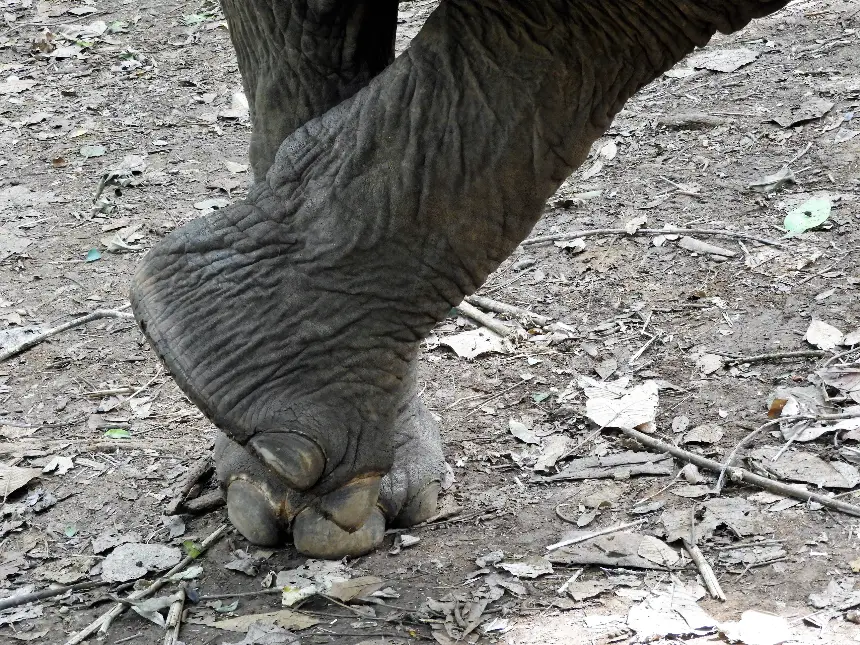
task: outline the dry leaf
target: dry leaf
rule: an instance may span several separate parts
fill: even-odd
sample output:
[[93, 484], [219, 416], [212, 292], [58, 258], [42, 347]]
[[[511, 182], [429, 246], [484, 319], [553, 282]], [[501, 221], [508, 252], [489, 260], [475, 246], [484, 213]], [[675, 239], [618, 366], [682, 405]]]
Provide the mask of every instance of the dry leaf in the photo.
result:
[[346, 603], [358, 598], [365, 597], [382, 588], [385, 583], [382, 579], [374, 576], [363, 576], [344, 581], [335, 582], [325, 594]]
[[648, 381], [631, 389], [620, 398], [598, 397], [589, 398], [586, 403], [586, 416], [599, 427], [633, 429], [643, 425], [653, 423], [655, 419], [659, 400], [658, 387], [655, 381]]
[[449, 347], [460, 357], [470, 359], [491, 352], [504, 354], [509, 352], [508, 345], [502, 337], [484, 328], [468, 331], [440, 338], [438, 343]]
[[25, 468], [21, 467], [0, 465], [0, 494], [4, 499], [25, 486], [31, 481], [42, 474], [41, 469], [35, 468]]
[[843, 343], [844, 339], [843, 333], [835, 327], [817, 319], [813, 319], [806, 333], [805, 337], [806, 341], [822, 350], [830, 350]]

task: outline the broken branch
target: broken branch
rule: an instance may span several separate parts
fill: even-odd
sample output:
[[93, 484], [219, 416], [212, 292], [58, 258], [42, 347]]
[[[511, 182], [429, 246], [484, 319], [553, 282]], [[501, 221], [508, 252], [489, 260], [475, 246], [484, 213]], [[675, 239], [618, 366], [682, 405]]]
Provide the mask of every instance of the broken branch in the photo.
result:
[[741, 356], [728, 359], [724, 361], [724, 365], [729, 366], [734, 365], [758, 363], [774, 360], [778, 360], [796, 358], [814, 358], [826, 356], [828, 352], [821, 350], [802, 350], [800, 351], [777, 352], [746, 356]]
[[533, 321], [539, 325], [545, 325], [551, 322], [551, 318], [546, 316], [540, 315], [523, 308], [482, 296], [474, 295], [465, 298], [465, 301], [470, 304], [496, 313], [509, 315], [519, 319], [525, 319]]
[[70, 329], [78, 327], [95, 320], [106, 318], [112, 318], [133, 319], [133, 313], [116, 310], [96, 310], [89, 314], [44, 331], [0, 353], [0, 362], [4, 361], [32, 348], [49, 338]]
[[711, 566], [698, 546], [688, 540], [683, 540], [685, 549], [698, 569], [707, 588], [712, 597], [716, 598], [722, 601], [726, 601], [726, 597], [721, 587]]
[[512, 329], [500, 321], [493, 318], [486, 314], [464, 300], [456, 308], [462, 315], [476, 322], [502, 337], [509, 337], [512, 333]]
[[775, 241], [755, 235], [725, 230], [696, 229], [678, 228], [652, 229], [641, 228], [630, 234], [625, 228], [608, 228], [547, 235], [530, 238], [523, 241], [521, 246], [529, 246], [565, 240], [569, 240], [593, 236], [618, 235], [685, 235], [718, 236], [739, 239], [745, 239], [785, 249], [786, 245]]
[[[63, 645], [77, 645], [96, 632], [106, 633], [114, 619], [124, 612], [128, 605], [123, 603], [118, 603], [83, 629], [70, 636]], [[131, 601], [140, 600], [149, 597], [164, 586], [170, 581], [170, 577], [184, 569], [196, 559], [190, 556], [186, 557], [161, 577], [142, 590], [130, 594], [126, 600]], [[211, 534], [201, 543], [198, 557], [223, 536], [228, 531], [229, 525], [222, 525]]]
[[[726, 470], [729, 477], [734, 482], [744, 482], [776, 494], [806, 502], [812, 501], [831, 509], [840, 511], [853, 516], [860, 517], [860, 507], [837, 500], [814, 492], [798, 489], [782, 482], [755, 474], [745, 469], [735, 467], [731, 467]], [[687, 451], [635, 430], [620, 428], [620, 432], [646, 446], [655, 450], [669, 453], [685, 462], [692, 463], [701, 468], [717, 473], [723, 470], [723, 464], [699, 455]]]
[[546, 547], [547, 551], [551, 552], [569, 546], [590, 540], [601, 536], [618, 532], [641, 525], [646, 522], [645, 518], [628, 523], [614, 526], [592, 532], [587, 534], [561, 541]]
[[108, 584], [102, 581], [91, 581], [68, 585], [50, 588], [35, 592], [15, 595], [0, 599], [0, 610], [4, 610], [32, 602], [57, 596], [70, 592], [87, 590]]

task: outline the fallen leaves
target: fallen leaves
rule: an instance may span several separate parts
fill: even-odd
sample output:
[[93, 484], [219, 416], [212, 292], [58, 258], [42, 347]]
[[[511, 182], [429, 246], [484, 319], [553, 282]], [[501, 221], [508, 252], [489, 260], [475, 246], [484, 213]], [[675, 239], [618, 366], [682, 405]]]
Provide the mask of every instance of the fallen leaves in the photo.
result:
[[687, 63], [694, 68], [726, 73], [734, 72], [742, 67], [751, 63], [759, 57], [758, 53], [746, 48], [720, 49], [707, 48], [689, 58]]
[[844, 342], [844, 336], [842, 332], [833, 326], [820, 320], [813, 319], [808, 328], [805, 335], [805, 340], [811, 344], [823, 350], [829, 350], [833, 349]]
[[836, 105], [831, 101], [817, 97], [812, 97], [803, 103], [780, 114], [774, 117], [772, 120], [785, 129], [791, 127], [810, 121], [818, 119], [826, 114]]
[[24, 487], [43, 473], [40, 468], [27, 468], [15, 466], [9, 466], [0, 464], [0, 494], [5, 498]]
[[105, 559], [102, 566], [102, 578], [109, 582], [125, 582], [139, 579], [151, 572], [158, 572], [166, 570], [177, 564], [183, 558], [180, 549], [160, 544], [126, 543], [115, 548]]
[[20, 79], [18, 76], [10, 75], [0, 84], [0, 95], [17, 94], [30, 89], [36, 85], [36, 81], [31, 79]]
[[517, 561], [504, 561], [495, 565], [496, 567], [506, 571], [518, 578], [524, 578], [533, 579], [545, 575], [553, 574], [553, 568], [551, 562], [543, 556], [530, 556]]
[[813, 454], [799, 451], [785, 451], [778, 460], [774, 460], [780, 449], [772, 447], [762, 447], [752, 451], [750, 457], [759, 468], [774, 475], [780, 479], [811, 484], [819, 487], [852, 489], [860, 483], [860, 472], [852, 465], [838, 461], [826, 461]]
[[242, 633], [251, 633], [254, 626], [265, 626], [288, 630], [304, 630], [320, 623], [319, 619], [288, 609], [282, 609], [277, 611], [251, 614], [223, 619], [196, 616], [187, 622], [194, 624], [201, 624], [218, 629]]
[[544, 478], [545, 481], [575, 480], [609, 478], [618, 479], [627, 479], [634, 476], [648, 475], [653, 476], [670, 476], [674, 471], [673, 461], [670, 455], [630, 451], [626, 451], [599, 457], [587, 457], [574, 459], [567, 463], [559, 473]]
[[788, 212], [784, 220], [784, 228], [791, 234], [798, 234], [817, 227], [827, 221], [830, 217], [832, 208], [832, 204], [830, 199], [826, 197], [816, 197], [805, 202], [796, 208]]
[[484, 328], [479, 328], [439, 338], [439, 344], [449, 347], [461, 358], [471, 359], [489, 353], [497, 353], [504, 354], [509, 352], [508, 343], [500, 336]]
[[23, 253], [31, 243], [30, 238], [13, 233], [5, 228], [0, 227], [0, 262], [8, 258], [13, 255]]
[[[619, 391], [606, 388], [599, 394], [590, 395], [586, 392], [588, 398], [586, 402], [586, 415], [592, 422], [601, 427], [610, 428], [625, 428], [632, 429], [650, 426], [654, 422], [659, 401], [658, 387], [656, 382], [650, 380], [628, 390]], [[579, 384], [583, 389], [599, 387], [597, 383], [587, 377], [583, 377]]]

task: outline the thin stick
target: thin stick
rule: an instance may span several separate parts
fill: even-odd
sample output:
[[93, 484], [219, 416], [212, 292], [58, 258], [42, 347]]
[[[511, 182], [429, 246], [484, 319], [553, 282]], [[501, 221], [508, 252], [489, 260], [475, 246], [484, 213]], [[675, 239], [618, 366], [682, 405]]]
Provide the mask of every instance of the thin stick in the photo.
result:
[[[851, 347], [853, 348], [839, 353], [835, 355], [830, 358], [824, 363], [824, 367], [828, 367], [838, 359], [843, 357], [860, 351], [860, 347]], [[850, 362], [849, 364], [846, 365], [852, 365]]]
[[732, 365], [757, 363], [785, 359], [822, 357], [828, 355], [828, 352], [821, 350], [802, 350], [800, 351], [777, 352], [746, 356], [741, 356], [725, 360], [724, 365]]
[[784, 165], [787, 167], [791, 165], [797, 161], [801, 158], [810, 150], [812, 146], [811, 140], [802, 151], [797, 154], [789, 161]]
[[171, 604], [167, 617], [165, 621], [165, 626], [168, 631], [165, 635], [164, 641], [164, 645], [175, 645], [179, 640], [179, 633], [181, 628], [183, 609], [186, 596], [184, 589], [180, 589], [177, 595], [177, 599]]
[[531, 320], [540, 325], [545, 325], [551, 322], [552, 318], [538, 314], [523, 308], [478, 295], [472, 295], [465, 298], [467, 303], [493, 312]]
[[203, 515], [221, 507], [226, 504], [226, 499], [221, 489], [217, 489], [208, 493], [186, 501], [182, 504], [183, 511], [193, 515]]
[[511, 335], [512, 329], [501, 322], [489, 316], [472, 305], [465, 301], [458, 304], [456, 308], [461, 314], [482, 325], [503, 338]]
[[767, 422], [746, 435], [734, 448], [724, 462], [717, 481], [714, 488], [714, 495], [720, 495], [723, 486], [727, 469], [732, 466], [738, 452], [750, 442], [755, 437], [762, 431], [771, 426], [777, 425], [785, 420], [779, 418]]
[[759, 236], [732, 231], [724, 230], [696, 229], [679, 228], [651, 229], [642, 228], [630, 233], [624, 228], [607, 228], [539, 236], [527, 239], [522, 242], [521, 246], [529, 246], [557, 241], [575, 239], [593, 236], [618, 235], [686, 235], [719, 236], [740, 239], [746, 239], [764, 244], [781, 248], [787, 248], [784, 244]]
[[257, 597], [261, 595], [278, 594], [283, 594], [283, 588], [274, 588], [272, 589], [264, 589], [252, 591], [203, 595], [199, 596], [199, 601], [208, 601], [225, 599], [236, 598]]
[[[806, 501], [813, 501], [821, 504], [826, 507], [854, 516], [860, 517], [860, 507], [850, 504], [816, 493], [795, 488], [779, 481], [758, 475], [741, 468], [732, 467], [726, 470], [731, 481], [744, 482], [785, 497]], [[657, 451], [667, 452], [684, 461], [695, 464], [701, 468], [718, 473], [723, 469], [723, 464], [687, 451], [635, 430], [620, 428], [620, 432], [644, 445]]]
[[156, 374], [146, 383], [131, 394], [124, 400], [120, 403], [122, 404], [126, 403], [140, 394], [156, 381], [160, 377], [162, 373], [162, 365], [159, 363]]
[[206, 456], [197, 460], [187, 472], [182, 484], [171, 502], [166, 505], [165, 510], [165, 515], [176, 515], [184, 508], [187, 498], [193, 488], [210, 476], [214, 469], [214, 465], [211, 456]]
[[110, 583], [100, 581], [90, 581], [69, 585], [45, 589], [40, 591], [15, 595], [0, 599], [0, 611], [15, 607], [35, 601], [58, 596], [70, 591], [79, 591], [86, 590], [105, 585]]
[[[98, 631], [105, 633], [114, 619], [125, 611], [127, 604], [117, 603], [117, 604], [83, 629], [70, 636], [63, 645], [77, 645]], [[149, 597], [168, 583], [171, 576], [185, 568], [196, 559], [189, 556], [186, 557], [160, 578], [154, 581], [147, 587], [128, 596], [128, 601], [139, 600]], [[198, 557], [223, 536], [228, 531], [229, 525], [222, 525], [211, 534], [201, 543]]]
[[546, 547], [547, 551], [551, 552], [569, 546], [583, 542], [605, 535], [614, 533], [638, 526], [646, 522], [646, 519], [641, 519], [629, 523], [618, 525], [573, 538], [561, 541]]
[[584, 569], [580, 568], [557, 590], [557, 595], [564, 596], [567, 592], [571, 584], [573, 584], [579, 577], [583, 573]]
[[711, 596], [725, 602], [727, 598], [720, 585], [712, 568], [705, 558], [699, 547], [687, 540], [683, 540], [684, 547], [693, 561], [696, 565]]
[[53, 336], [73, 328], [75, 328], [98, 319], [111, 318], [133, 319], [133, 313], [116, 310], [96, 310], [91, 313], [58, 326], [44, 331], [0, 353], [0, 362], [4, 361], [32, 348]]

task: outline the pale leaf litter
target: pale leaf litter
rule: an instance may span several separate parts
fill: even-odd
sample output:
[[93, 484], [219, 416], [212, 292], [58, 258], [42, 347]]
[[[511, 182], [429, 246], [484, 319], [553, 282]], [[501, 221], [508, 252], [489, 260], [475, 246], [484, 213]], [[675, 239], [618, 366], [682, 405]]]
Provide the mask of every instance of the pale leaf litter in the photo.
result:
[[[550, 554], [549, 559], [537, 556], [508, 561], [502, 552], [494, 552], [475, 561], [494, 588], [516, 593], [520, 590], [510, 581], [500, 581], [490, 568], [502, 569], [518, 577], [536, 578], [552, 573], [552, 562], [569, 566], [592, 565], [649, 570], [676, 566], [684, 556], [669, 545], [695, 534], [699, 540], [709, 540], [720, 526], [728, 528], [737, 538], [748, 538], [768, 532], [766, 523], [755, 505], [741, 498], [717, 498], [704, 501], [693, 528], [688, 511], [665, 511], [660, 519], [665, 531], [666, 542], [653, 536], [627, 532], [597, 537]], [[627, 626], [655, 636], [690, 635], [720, 632], [733, 641], [755, 644], [780, 643], [790, 632], [784, 619], [764, 613], [747, 610], [738, 622], [720, 624], [695, 605], [696, 598], [678, 593], [678, 607], [667, 607], [665, 594], [642, 599], [642, 593], [627, 592], [627, 597], [642, 601], [631, 609]], [[596, 426], [652, 429], [659, 402], [659, 389], [655, 380], [632, 386], [627, 376], [608, 383], [581, 376], [578, 383], [586, 397], [586, 415]], [[561, 470], [543, 480], [617, 478], [624, 479], [640, 474], [669, 475], [674, 471], [670, 456], [632, 452], [569, 460]], [[790, 450], [776, 463], [763, 467], [784, 479], [837, 488], [851, 488], [860, 483], [860, 476], [853, 467]], [[570, 440], [562, 435], [538, 435], [528, 421], [508, 420], [509, 433], [526, 444], [544, 447], [533, 470], [550, 471], [565, 454]], [[754, 543], [738, 549], [721, 553], [718, 560], [726, 566], [755, 566], [783, 558], [787, 552], [779, 546], [758, 546]], [[689, 430], [689, 419], [673, 419], [673, 429], [683, 433], [683, 443], [717, 444], [725, 434], [719, 425], [702, 424]], [[570, 584], [565, 592], [574, 600], [582, 601], [614, 589], [617, 585], [595, 580], [584, 580]], [[314, 575], [297, 574], [302, 583], [284, 594], [286, 604], [321, 592], [329, 582], [307, 582]], [[842, 368], [831, 368], [820, 375], [822, 383], [856, 392], [858, 379]], [[708, 497], [710, 486], [693, 483], [673, 490], [677, 496]], [[794, 388], [782, 410], [785, 417], [800, 412], [798, 397], [804, 395], [803, 388]], [[763, 492], [750, 494], [755, 501], [775, 509], [784, 498]], [[759, 448], [749, 453], [754, 463], [772, 460], [779, 448]], [[687, 466], [679, 475], [696, 483], [703, 475]], [[802, 408], [806, 414], [821, 413], [820, 400], [813, 397], [816, 406]], [[853, 421], [839, 421], [832, 430], [854, 428]], [[564, 540], [589, 535], [585, 531], [566, 533]], [[722, 366], [723, 358], [714, 355], [713, 367]], [[369, 576], [371, 590], [382, 584]], [[471, 600], [470, 608], [487, 608]], [[798, 504], [793, 499], [784, 508]], [[785, 394], [777, 390], [772, 398]], [[709, 362], [699, 365], [710, 370]]]
[[[667, 585], [664, 570], [685, 557], [677, 543], [694, 533], [699, 541], [708, 542], [721, 527], [739, 539], [756, 540], [769, 532], [767, 521], [777, 521], [782, 510], [802, 503], [765, 492], [745, 492], [745, 498], [706, 498], [714, 477], [683, 469], [666, 492], [689, 497], [696, 510], [694, 528], [689, 509], [664, 511], [655, 535], [626, 532], [598, 537], [554, 552], [547, 557], [495, 552], [476, 560], [479, 570], [470, 589], [449, 592], [439, 601], [428, 599], [426, 610], [444, 617], [446, 628], [433, 631], [437, 642], [458, 642], [471, 635], [504, 633], [512, 621], [486, 612], [505, 597], [526, 597], [531, 591], [511, 574], [530, 579], [553, 575], [552, 563], [628, 567], [642, 571], [570, 582], [564, 599], [578, 602], [610, 593], [636, 602], [626, 617], [585, 616], [584, 624], [597, 630], [614, 626], [635, 629], [637, 640], [721, 632], [726, 639], [753, 645], [774, 645], [794, 637], [785, 619], [755, 611], [744, 611], [739, 621], [718, 623], [697, 607], [705, 590], [674, 578]], [[601, 489], [581, 499], [583, 508], [612, 508], [627, 489], [622, 485], [632, 477], [644, 475], [672, 477], [676, 467], [670, 456], [614, 449], [604, 440], [592, 454], [577, 452], [576, 439], [518, 415], [508, 419], [510, 433], [525, 444], [522, 453], [511, 457], [538, 473], [533, 481], [611, 478], [622, 486], [616, 490]], [[99, 564], [91, 557], [56, 558], [36, 569], [41, 580], [70, 581], [101, 576], [156, 576], [182, 555], [177, 548], [143, 543], [139, 533], [109, 530], [91, 541], [93, 555], [113, 551]], [[594, 381], [583, 387], [586, 416], [598, 427], [654, 430], [661, 385], [650, 379], [634, 385], [625, 375], [611, 384]], [[359, 575], [343, 565], [331, 566], [310, 561], [300, 568], [277, 574], [268, 584], [288, 583], [281, 593], [287, 602], [296, 596], [325, 594], [345, 602], [387, 597], [377, 577]], [[757, 447], [744, 455], [765, 472], [814, 487], [853, 488], [859, 479], [855, 467], [832, 460], [791, 447], [777, 458], [779, 447]], [[774, 392], [770, 398], [784, 397], [780, 416], [857, 413], [856, 408], [826, 401], [821, 391], [860, 403], [860, 369], [836, 364], [810, 375], [811, 384]], [[247, 634], [237, 645], [297, 642], [290, 630], [303, 630], [321, 621], [288, 609], [223, 619], [195, 606], [188, 621]], [[109, 467], [95, 460], [51, 453], [33, 469], [2, 466], [0, 487], [8, 495], [31, 482], [75, 476], [78, 467], [99, 474]], [[799, 238], [788, 251], [768, 248], [743, 249], [746, 266], [766, 274], [795, 279], [798, 271], [815, 263], [822, 255]], [[729, 74], [755, 62], [760, 53], [746, 48], [711, 48], [696, 53], [666, 77], [687, 78], [701, 68]], [[813, 441], [828, 433], [837, 433], [844, 442], [860, 440], [857, 416], [840, 420], [785, 421], [773, 430], [772, 438], [797, 443]], [[837, 197], [808, 195], [791, 205], [783, 204], [785, 230], [798, 234], [830, 222]], [[488, 353], [511, 354], [513, 345], [481, 328], [437, 339], [464, 359]], [[746, 567], [772, 561], [786, 555], [782, 546], [750, 543], [708, 554], [727, 566]], [[47, 49], [52, 60], [70, 60], [89, 52], [75, 40], [94, 40], [109, 31], [106, 22], [96, 21], [87, 26], [61, 26], [57, 35], [70, 44]], [[671, 426], [679, 442], [706, 453], [724, 437], [722, 426], [675, 418]], [[823, 593], [810, 595], [811, 606], [837, 613], [859, 604], [852, 580], [832, 580]], [[773, 119], [788, 128], [827, 116], [834, 104], [815, 97], [786, 105]], [[845, 334], [829, 324], [814, 320], [806, 337], [812, 346], [835, 351], [860, 344], [860, 329]], [[580, 176], [589, 179], [604, 177], [627, 144], [626, 135], [601, 141]], [[107, 223], [102, 244], [110, 252], [136, 251], [143, 238], [139, 222]], [[751, 190], [769, 195], [808, 177], [783, 165], [782, 169], [749, 183]], [[33, 252], [22, 227], [0, 230], [0, 260]], [[679, 240], [677, 245], [698, 254], [727, 258], [738, 252], [693, 238], [667, 235], [654, 238]], [[140, 156], [106, 173], [108, 185], [133, 186], [141, 182]], [[134, 610], [160, 625], [173, 596], [168, 595], [137, 603]], [[248, 121], [248, 103], [238, 90], [217, 116], [221, 121]], [[38, 82], [22, 75], [8, 75], [0, 85], [0, 93], [13, 97], [32, 92]], [[0, 611], [0, 624], [20, 623], [43, 615], [42, 603]], [[253, 576], [262, 559], [237, 549], [223, 567]], [[54, 203], [55, 198], [24, 194], [26, 186], [0, 188], [0, 202]], [[721, 377], [725, 358], [705, 351], [695, 362], [699, 375]], [[73, 146], [90, 164], [116, 150], [113, 142]], [[0, 345], [12, 344], [40, 329], [10, 322], [10, 328], [0, 331]], [[846, 143], [857, 135], [848, 116], [836, 115], [834, 143]], [[535, 335], [536, 343], [576, 338], [576, 330], [559, 325], [549, 333]], [[614, 357], [603, 357], [595, 371], [604, 379], [628, 368]], [[128, 401], [135, 419], [149, 418], [152, 400], [144, 398]], [[52, 493], [43, 490], [26, 498], [31, 508], [50, 508]], [[186, 532], [181, 518], [165, 518], [164, 531], [173, 539]], [[230, 200], [215, 198], [196, 201], [195, 208], [205, 213], [226, 206]], [[33, 434], [36, 429], [4, 427], [3, 437], [17, 442]], [[146, 57], [135, 53], [118, 68], [131, 72], [147, 67]], [[187, 580], [201, 576], [205, 567], [195, 564], [173, 578]], [[586, 241], [579, 239], [555, 243], [569, 252], [585, 250]], [[661, 499], [634, 506], [655, 514], [666, 503]], [[635, 232], [649, 221], [646, 216], [626, 220], [628, 231]], [[223, 162], [229, 173], [247, 173], [247, 164]], [[45, 121], [45, 114], [33, 113], [23, 124], [32, 125]], [[220, 604], [216, 614], [233, 612], [238, 603]], [[397, 535], [403, 547], [417, 543], [415, 536]], [[601, 191], [582, 191], [582, 201], [601, 195]], [[125, 560], [133, 549], [137, 559], [129, 565]], [[39, 638], [39, 630], [16, 634]], [[16, 593], [36, 590], [32, 587], [20, 586]], [[564, 537], [589, 534], [585, 531], [569, 533]], [[67, 537], [74, 534], [74, 527], [65, 527]], [[84, 6], [80, 15], [97, 10]], [[9, 503], [10, 519], [18, 514]], [[109, 198], [99, 208], [113, 207]]]

